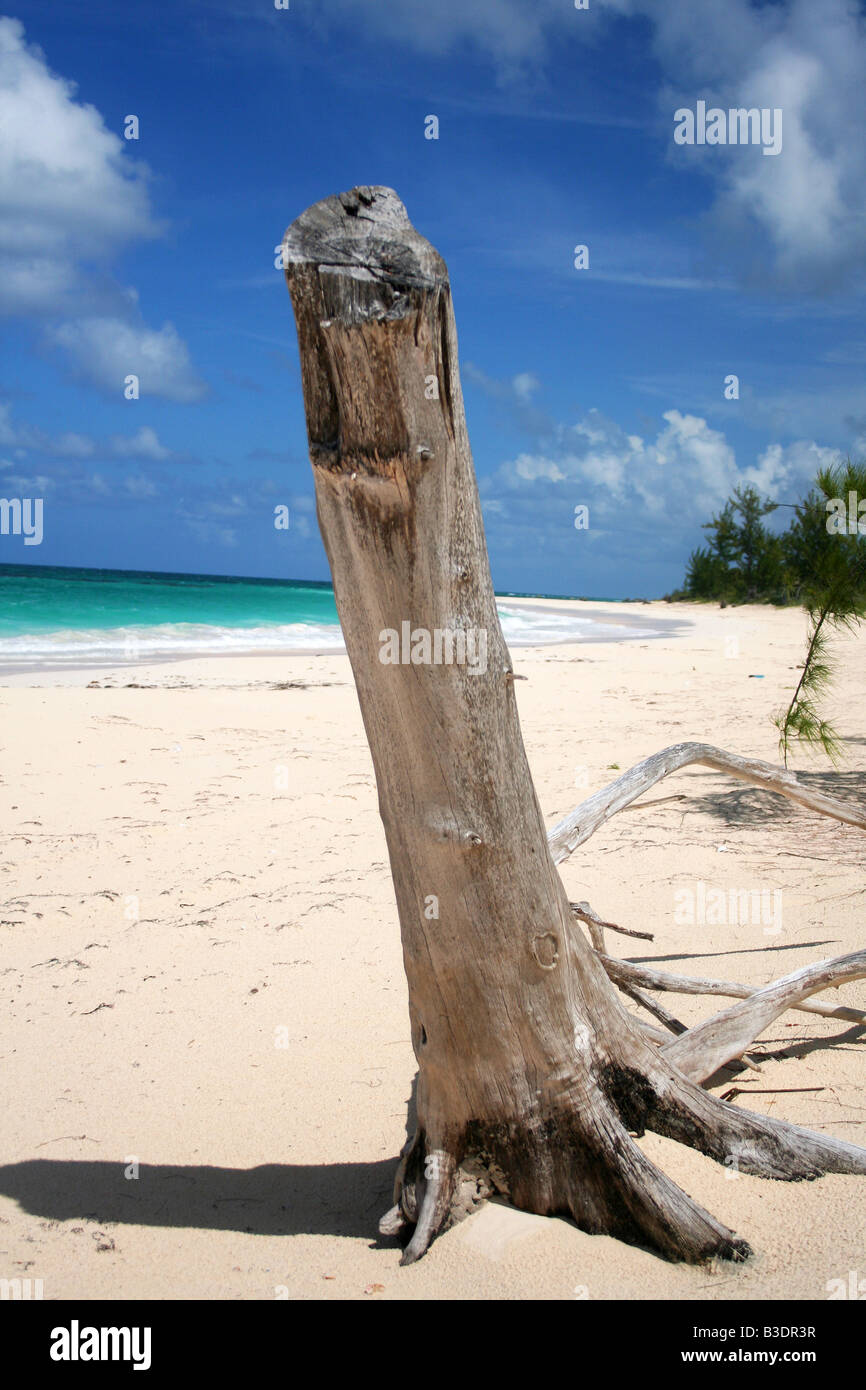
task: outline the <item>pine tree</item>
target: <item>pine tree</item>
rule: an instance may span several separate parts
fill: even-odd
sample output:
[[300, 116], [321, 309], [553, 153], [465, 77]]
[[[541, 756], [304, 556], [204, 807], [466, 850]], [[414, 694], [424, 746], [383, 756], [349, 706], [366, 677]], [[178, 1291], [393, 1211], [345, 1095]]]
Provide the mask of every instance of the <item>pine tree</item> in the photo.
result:
[[[866, 499], [866, 464], [852, 464], [849, 459], [845, 464], [819, 471], [815, 487], [796, 509], [796, 516], [786, 537], [784, 547], [797, 584], [799, 597], [809, 616], [807, 649], [802, 671], [788, 707], [774, 719], [780, 733], [780, 750], [786, 767], [792, 738], [808, 746], [819, 747], [836, 763], [841, 755], [841, 742], [833, 725], [820, 714], [818, 706], [833, 679], [829, 656], [829, 642], [834, 632], [853, 630], [866, 614], [866, 516], [858, 522], [858, 501]], [[839, 513], [845, 513], [844, 530]]]

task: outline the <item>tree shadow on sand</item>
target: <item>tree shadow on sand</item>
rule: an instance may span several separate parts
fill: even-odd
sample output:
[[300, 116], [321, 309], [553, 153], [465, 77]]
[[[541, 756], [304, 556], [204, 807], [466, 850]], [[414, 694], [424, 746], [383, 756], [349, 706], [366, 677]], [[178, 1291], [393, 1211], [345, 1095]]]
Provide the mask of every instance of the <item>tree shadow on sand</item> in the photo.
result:
[[36, 1159], [0, 1166], [0, 1191], [34, 1216], [53, 1221], [88, 1220], [96, 1223], [234, 1231], [262, 1235], [332, 1235], [350, 1237], [375, 1237], [379, 1215], [390, 1206], [397, 1156], [379, 1162], [320, 1165], [269, 1164], [247, 1169], [141, 1163], [139, 1179], [125, 1179], [123, 1162]]
[[[394, 1243], [376, 1239], [379, 1216], [391, 1206], [397, 1153], [381, 1161], [326, 1164], [268, 1164], [246, 1169], [196, 1165], [170, 1165], [141, 1162], [138, 1179], [124, 1177], [127, 1164], [121, 1161], [34, 1159], [0, 1166], [0, 1193], [16, 1201], [27, 1213], [52, 1221], [86, 1220], [98, 1223], [234, 1231], [260, 1235], [329, 1235], [370, 1239], [373, 1245]], [[407, 1136], [414, 1132], [416, 1076], [407, 1108]]]
[[[701, 812], [731, 828], [787, 823], [813, 813], [796, 806], [780, 795], [754, 787], [741, 786], [722, 793], [715, 792], [702, 795], [688, 794], [688, 810]], [[805, 772], [798, 770], [796, 774], [799, 782], [806, 786], [852, 804], [860, 812], [866, 800], [866, 771], [827, 771]], [[702, 776], [717, 777], [716, 772], [693, 775], [693, 785]]]

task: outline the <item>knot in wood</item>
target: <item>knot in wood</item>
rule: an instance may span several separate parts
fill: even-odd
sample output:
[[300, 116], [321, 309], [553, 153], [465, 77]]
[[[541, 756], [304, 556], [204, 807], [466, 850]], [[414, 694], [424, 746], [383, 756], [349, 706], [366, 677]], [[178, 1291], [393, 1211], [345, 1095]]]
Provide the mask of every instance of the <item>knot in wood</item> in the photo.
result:
[[553, 970], [558, 962], [558, 938], [552, 933], [546, 933], [541, 935], [537, 935], [532, 939], [531, 948], [534, 959], [540, 968], [546, 970]]

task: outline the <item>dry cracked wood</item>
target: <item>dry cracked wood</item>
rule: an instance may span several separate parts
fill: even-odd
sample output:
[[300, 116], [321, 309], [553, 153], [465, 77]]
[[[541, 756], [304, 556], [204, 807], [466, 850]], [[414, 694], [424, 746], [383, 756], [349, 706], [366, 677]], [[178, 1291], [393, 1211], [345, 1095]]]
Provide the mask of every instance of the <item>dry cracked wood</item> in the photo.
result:
[[689, 765], [702, 764], [764, 789], [777, 793], [808, 809], [816, 811], [862, 829], [866, 829], [866, 811], [852, 803], [839, 800], [805, 786], [791, 772], [756, 759], [748, 759], [701, 743], [682, 743], [663, 750], [635, 765], [612, 783], [586, 799], [572, 812], [553, 826], [548, 835], [548, 843], [555, 863], [561, 863], [605, 822], [671, 773]]
[[620, 934], [636, 938], [650, 941], [654, 939], [653, 934], [633, 929], [625, 928], [615, 923], [601, 919], [586, 902], [570, 902], [571, 914], [587, 923], [593, 944], [597, 950], [604, 950], [603, 930], [608, 929]]
[[[771, 768], [696, 744], [659, 754], [590, 800], [548, 837], [528, 767], [516, 707], [511, 661], [499, 625], [464, 414], [449, 279], [442, 257], [414, 229], [398, 196], [388, 188], [359, 187], [310, 207], [285, 233], [284, 263], [296, 321], [317, 512], [375, 770], [400, 920], [413, 1046], [418, 1064], [417, 1127], [397, 1169], [393, 1207], [382, 1221], [388, 1233], [413, 1231], [402, 1258], [406, 1264], [422, 1256], [437, 1233], [493, 1192], [533, 1212], [569, 1214], [585, 1231], [611, 1234], [677, 1259], [744, 1258], [749, 1248], [655, 1167], [632, 1137], [651, 1128], [751, 1173], [792, 1180], [830, 1172], [866, 1174], [866, 1150], [727, 1105], [690, 1080], [625, 1008], [597, 953], [573, 923], [567, 896], [555, 865], [596, 827], [677, 766], [703, 760], [823, 811], [832, 803]], [[436, 633], [484, 643], [484, 664], [424, 658]], [[384, 661], [383, 637], [404, 625], [428, 637], [418, 660]]]
[[[600, 958], [609, 976], [617, 985], [625, 983], [646, 989], [678, 993], [723, 996], [746, 999], [756, 994], [756, 987], [739, 983], [692, 976], [684, 976], [661, 971], [649, 966], [621, 960], [601, 954]], [[866, 1023], [866, 1013], [857, 1010], [813, 1000], [809, 1002], [802, 1000], [789, 1005], [793, 1010], [856, 1023]]]
[[862, 978], [866, 975], [866, 950], [806, 966], [756, 991], [748, 998], [695, 1026], [664, 1046], [663, 1052], [680, 1070], [694, 1080], [705, 1079], [751, 1044], [774, 1019], [818, 991]]
[[[790, 1008], [860, 1022], [866, 1021], [864, 1014], [821, 1002], [804, 1003], [812, 993], [861, 977], [863, 952], [810, 965], [760, 990], [732, 983], [671, 975], [606, 956], [602, 930], [607, 928], [627, 934], [640, 935], [601, 919], [587, 903], [571, 903], [572, 914], [587, 923], [593, 946], [599, 954], [611, 979], [628, 995], [665, 1022], [664, 1012], [643, 993], [642, 987], [686, 993], [726, 994], [743, 998], [744, 1002], [687, 1030], [680, 1025], [680, 1036], [665, 1045], [661, 1051], [692, 1079], [704, 1080], [735, 1057], [754, 1067], [742, 1053], [778, 1015]], [[812, 810], [866, 829], [866, 813], [858, 807], [802, 786], [792, 773], [755, 760], [748, 760], [707, 745], [688, 743], [670, 747], [634, 766], [609, 786], [594, 794], [551, 829], [547, 838], [555, 862], [560, 863], [608, 819], [672, 771], [699, 762], [785, 796]]]

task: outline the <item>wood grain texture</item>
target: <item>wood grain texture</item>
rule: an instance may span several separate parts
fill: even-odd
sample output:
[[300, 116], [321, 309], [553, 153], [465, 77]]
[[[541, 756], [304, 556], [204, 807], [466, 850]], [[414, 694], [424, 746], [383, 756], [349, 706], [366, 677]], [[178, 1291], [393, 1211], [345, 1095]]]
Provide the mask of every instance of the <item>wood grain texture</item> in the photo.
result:
[[756, 759], [747, 759], [710, 745], [691, 742], [671, 746], [649, 757], [625, 772], [612, 783], [591, 796], [550, 829], [549, 836], [550, 849], [556, 863], [561, 863], [604, 823], [619, 811], [624, 809], [663, 778], [684, 767], [699, 764], [724, 772], [758, 787], [781, 795], [801, 806], [862, 829], [866, 829], [866, 809], [854, 803], [837, 799], [802, 784], [792, 772]]
[[[296, 320], [318, 517], [373, 761], [400, 920], [412, 1040], [418, 1064], [417, 1130], [399, 1162], [393, 1207], [382, 1220], [388, 1234], [414, 1229], [403, 1262], [421, 1257], [438, 1231], [496, 1191], [527, 1211], [570, 1214], [582, 1228], [649, 1245], [670, 1258], [742, 1257], [748, 1249], [649, 1162], [632, 1135], [656, 1126], [723, 1159], [730, 1143], [742, 1148], [743, 1114], [708, 1096], [674, 1067], [624, 1007], [592, 945], [572, 925], [569, 904], [552, 856], [521, 738], [510, 659], [497, 614], [459, 380], [457, 338], [447, 270], [439, 254], [416, 232], [393, 189], [360, 187], [317, 203], [288, 228], [283, 257]], [[404, 631], [484, 637], [484, 662], [382, 661], [383, 633]], [[752, 1116], [747, 1145], [754, 1165], [780, 1175], [780, 1148], [771, 1123]], [[812, 1165], [856, 1164], [826, 1141]]]
[[859, 952], [806, 966], [754, 992], [746, 999], [697, 1025], [663, 1048], [663, 1052], [682, 1072], [696, 1080], [705, 1079], [751, 1044], [780, 1014], [800, 1004], [812, 994], [866, 977], [866, 951]]

